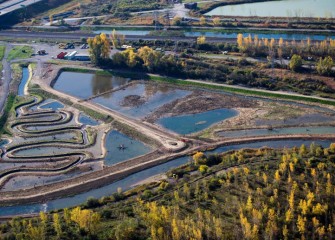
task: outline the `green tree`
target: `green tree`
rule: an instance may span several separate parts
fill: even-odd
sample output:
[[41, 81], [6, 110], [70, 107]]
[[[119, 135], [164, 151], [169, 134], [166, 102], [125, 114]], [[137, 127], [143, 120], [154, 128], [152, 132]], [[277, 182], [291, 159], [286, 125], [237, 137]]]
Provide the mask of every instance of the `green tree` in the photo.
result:
[[294, 71], [298, 71], [301, 68], [302, 64], [302, 60], [301, 56], [294, 54], [291, 59], [291, 60], [289, 64], [290, 69]]
[[329, 56], [328, 56], [324, 58], [325, 59], [320, 58], [316, 65], [317, 72], [321, 75], [330, 75], [332, 71], [332, 68], [334, 64], [333, 59]]
[[138, 222], [134, 219], [123, 219], [115, 228], [115, 232], [114, 234], [116, 239], [119, 240], [128, 240], [135, 239], [136, 237], [136, 230], [138, 226]]

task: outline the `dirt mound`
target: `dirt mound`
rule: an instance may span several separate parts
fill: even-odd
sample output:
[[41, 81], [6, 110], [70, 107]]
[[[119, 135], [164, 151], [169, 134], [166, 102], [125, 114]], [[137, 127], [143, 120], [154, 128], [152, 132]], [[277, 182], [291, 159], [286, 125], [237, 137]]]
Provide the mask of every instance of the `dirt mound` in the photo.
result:
[[129, 95], [125, 97], [124, 98], [120, 103], [121, 106], [126, 107], [136, 107], [144, 104], [146, 101], [144, 97], [137, 95]]
[[173, 116], [187, 114], [192, 114], [223, 108], [238, 108], [242, 107], [245, 108], [249, 108], [254, 107], [258, 105], [257, 101], [244, 98], [240, 96], [228, 95], [212, 92], [202, 91], [194, 91], [193, 93], [181, 99], [178, 99], [170, 103], [164, 105], [158, 109], [152, 114], [148, 116], [145, 120], [149, 122], [154, 122], [158, 119], [165, 116]]

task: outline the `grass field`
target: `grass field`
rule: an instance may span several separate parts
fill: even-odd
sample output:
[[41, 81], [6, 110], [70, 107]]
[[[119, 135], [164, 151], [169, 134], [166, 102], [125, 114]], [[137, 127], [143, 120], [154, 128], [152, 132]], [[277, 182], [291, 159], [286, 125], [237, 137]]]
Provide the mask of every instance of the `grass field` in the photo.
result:
[[29, 46], [16, 46], [9, 52], [7, 60], [10, 61], [16, 59], [21, 59], [30, 58], [33, 52], [33, 48]]

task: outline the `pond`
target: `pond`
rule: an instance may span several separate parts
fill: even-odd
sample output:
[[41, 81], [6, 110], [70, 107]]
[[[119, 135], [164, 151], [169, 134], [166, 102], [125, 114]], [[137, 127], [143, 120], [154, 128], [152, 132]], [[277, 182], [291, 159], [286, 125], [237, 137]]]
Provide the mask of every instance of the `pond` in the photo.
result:
[[188, 134], [200, 131], [212, 125], [213, 124], [238, 115], [238, 111], [230, 109], [218, 109], [215, 110], [194, 114], [177, 116], [162, 118], [158, 120], [159, 124], [168, 129], [180, 134]]
[[301, 127], [279, 128], [273, 128], [272, 130], [266, 129], [257, 129], [243, 130], [227, 131], [223, 131], [218, 133], [218, 136], [223, 137], [238, 137], [255, 136], [270, 135], [297, 134], [325, 134], [334, 133], [335, 131], [335, 127], [331, 126], [322, 126], [318, 127]]
[[125, 84], [130, 80], [125, 78], [116, 76], [97, 74], [99, 73], [91, 73], [69, 72], [62, 72], [58, 78], [53, 86], [53, 88], [57, 90], [79, 98], [87, 98], [94, 95], [100, 94], [107, 91], [121, 86]]
[[133, 139], [117, 131], [113, 130], [107, 134], [105, 145], [107, 150], [107, 154], [104, 160], [105, 165], [112, 165], [122, 161], [124, 161], [150, 152], [152, 149], [141, 142]]
[[330, 18], [334, 17], [335, 11], [335, 5], [333, 0], [284, 0], [280, 1], [272, 1], [252, 3], [229, 5], [218, 7], [212, 10], [204, 15], [212, 16], [216, 15], [223, 16], [253, 16], [266, 17], [270, 16], [275, 17], [314, 17], [316, 18], [321, 17], [325, 17]]
[[56, 101], [51, 101], [53, 102], [50, 102], [46, 104], [40, 105], [40, 108], [43, 109], [50, 109], [55, 111], [56, 110], [62, 108], [64, 108], [64, 105]]
[[[119, 187], [123, 190], [127, 190], [140, 181], [158, 174], [164, 173], [173, 168], [177, 167], [190, 161], [190, 156], [185, 156], [157, 166], [147, 169], [131, 175], [123, 179], [100, 188], [94, 189], [87, 192], [75, 195], [71, 197], [66, 197], [49, 201], [43, 204], [42, 203], [36, 204], [25, 204], [16, 206], [0, 207], [0, 216], [13, 215], [18, 215], [32, 213], [38, 213], [41, 211], [49, 211], [57, 209], [76, 206], [83, 203], [90, 197], [100, 198], [104, 196], [108, 196], [116, 192]], [[222, 147], [207, 153], [216, 153], [235, 149], [235, 150], [243, 148], [258, 148], [264, 146], [278, 148], [299, 146], [302, 144], [309, 145], [314, 141], [294, 140], [286, 140], [284, 141], [274, 141], [260, 142]], [[324, 147], [329, 147], [332, 141], [324, 140], [318, 140], [313, 142]]]
[[67, 154], [75, 152], [77, 152], [76, 149], [66, 148], [62, 147], [44, 146], [38, 146], [40, 147], [27, 148], [23, 148], [12, 153], [16, 156], [14, 157], [32, 157], [51, 156]]
[[24, 89], [26, 85], [29, 78], [29, 71], [27, 67], [23, 67], [22, 70], [22, 78], [18, 88], [18, 96], [24, 96]]
[[[127, 87], [126, 89], [117, 91], [112, 93], [105, 94], [92, 100], [94, 102], [111, 109], [122, 113], [128, 116], [133, 117], [143, 117], [147, 115], [155, 110], [161, 106], [165, 104], [173, 101], [177, 99], [182, 98], [191, 93], [191, 91], [183, 90], [172, 88], [162, 85], [149, 84], [141, 83], [136, 83]], [[135, 96], [139, 98], [139, 99], [129, 103], [125, 105], [125, 101], [128, 96]]]
[[79, 122], [85, 125], [95, 126], [99, 125], [99, 121], [96, 120], [84, 114], [80, 113], [79, 118], [78, 117]]

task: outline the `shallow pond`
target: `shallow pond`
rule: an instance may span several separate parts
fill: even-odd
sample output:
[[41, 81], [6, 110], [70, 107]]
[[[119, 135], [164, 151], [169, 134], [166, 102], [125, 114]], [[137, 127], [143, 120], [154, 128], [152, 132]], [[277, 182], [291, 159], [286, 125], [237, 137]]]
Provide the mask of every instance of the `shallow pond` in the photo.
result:
[[[182, 98], [191, 93], [191, 91], [176, 89], [161, 85], [157, 85], [140, 83], [136, 83], [129, 86], [124, 90], [120, 90], [115, 92], [106, 94], [92, 100], [94, 102], [109, 108], [120, 112], [128, 116], [133, 117], [143, 117], [152, 112], [161, 106], [165, 104], [173, 101], [177, 99]], [[122, 106], [122, 103], [125, 98], [130, 95], [139, 96], [144, 100], [144, 102], [135, 106]]]
[[[78, 194], [74, 196], [53, 200], [43, 204], [28, 204], [16, 206], [4, 207], [0, 207], [0, 216], [13, 215], [32, 213], [37, 213], [41, 211], [49, 211], [62, 208], [71, 207], [84, 203], [89, 197], [99, 198], [113, 194], [120, 187], [124, 190], [128, 189], [133, 185], [144, 179], [148, 178], [161, 173], [164, 173], [173, 168], [177, 167], [190, 161], [190, 157], [185, 156], [157, 166], [142, 171], [131, 175], [121, 180], [100, 188], [94, 189], [84, 193]], [[209, 152], [210, 153], [222, 152], [235, 149], [248, 148], [258, 148], [264, 146], [279, 148], [284, 147], [290, 147], [299, 146], [302, 144], [309, 145], [314, 141], [295, 140], [294, 141], [288, 140], [283, 141], [261, 142], [229, 146], [225, 146]], [[332, 141], [318, 141], [320, 140], [313, 142], [328, 148]]]
[[104, 160], [105, 165], [112, 165], [117, 163], [123, 161], [133, 158], [137, 156], [143, 155], [150, 152], [152, 149], [141, 142], [133, 139], [117, 131], [113, 130], [107, 134], [106, 139], [105, 146], [107, 150], [107, 154]]
[[324, 134], [335, 133], [335, 127], [329, 126], [321, 126], [319, 127], [301, 127], [279, 128], [273, 128], [272, 130], [264, 129], [255, 129], [245, 130], [227, 131], [223, 131], [218, 133], [217, 135], [223, 137], [237, 137], [254, 136], [273, 135], [294, 134]]
[[68, 72], [62, 72], [59, 76], [54, 85], [53, 88], [57, 90], [79, 98], [87, 98], [94, 95], [100, 94], [107, 91], [125, 84], [130, 80], [125, 78], [114, 76], [108, 76], [95, 73], [90, 73]]
[[56, 110], [61, 108], [65, 108], [63, 107], [65, 106], [57, 101], [53, 101], [51, 102], [46, 104], [40, 105], [40, 108], [43, 109], [50, 109], [55, 111]]
[[187, 115], [168, 117], [159, 119], [158, 122], [160, 124], [164, 127], [177, 133], [182, 134], [188, 134], [200, 131], [212, 125], [213, 124], [238, 115], [238, 111], [230, 109], [219, 109], [200, 113]]
[[221, 6], [214, 9], [205, 14], [209, 16], [217, 15], [224, 16], [254, 16], [265, 17], [269, 16], [276, 17], [326, 17], [330, 18], [335, 16], [335, 5], [333, 0], [283, 0], [281, 1], [273, 1], [241, 4]]
[[[283, 120], [266, 120], [260, 119], [262, 120], [256, 120], [256, 124], [257, 126], [266, 125], [297, 125], [301, 124], [320, 123], [334, 122], [335, 120], [335, 116], [327, 115], [323, 114], [319, 113], [321, 114], [308, 114], [294, 118], [285, 119]], [[312, 106], [311, 106], [310, 108], [316, 108]]]
[[99, 122], [96, 120], [82, 113], [80, 113], [78, 120], [81, 123], [85, 125], [89, 125], [94, 126], [99, 125]]
[[13, 154], [17, 157], [33, 157], [48, 156], [52, 156], [56, 155], [72, 153], [73, 152], [77, 152], [76, 149], [67, 148], [61, 147], [41, 146], [37, 147], [29, 148], [27, 148], [20, 150], [18, 150], [14, 153]]
[[22, 76], [21, 81], [18, 88], [18, 96], [22, 96], [24, 95], [24, 91], [25, 85], [26, 85], [29, 78], [29, 71], [27, 67], [23, 67], [22, 70]]

